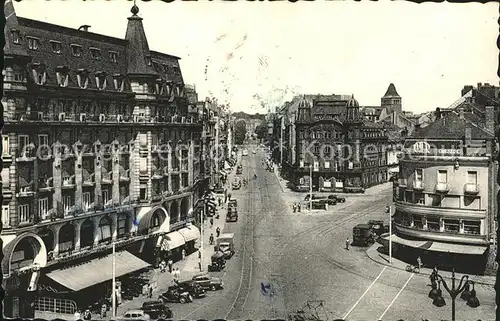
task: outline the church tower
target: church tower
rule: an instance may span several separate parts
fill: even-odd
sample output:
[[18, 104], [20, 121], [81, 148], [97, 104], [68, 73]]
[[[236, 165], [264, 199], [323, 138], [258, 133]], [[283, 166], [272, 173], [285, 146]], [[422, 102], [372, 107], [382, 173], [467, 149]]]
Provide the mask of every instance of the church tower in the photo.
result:
[[394, 111], [397, 115], [402, 113], [402, 99], [397, 92], [394, 84], [392, 83], [391, 83], [388, 88], [385, 94], [381, 99], [381, 107], [388, 109], [387, 110], [387, 114], [392, 114]]

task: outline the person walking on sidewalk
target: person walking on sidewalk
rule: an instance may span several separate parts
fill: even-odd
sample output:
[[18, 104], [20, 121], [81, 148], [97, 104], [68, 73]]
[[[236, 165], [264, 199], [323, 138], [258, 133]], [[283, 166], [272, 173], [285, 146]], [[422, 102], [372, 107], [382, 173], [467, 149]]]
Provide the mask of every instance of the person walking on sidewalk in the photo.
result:
[[347, 250], [349, 250], [349, 245], [350, 241], [349, 243], [349, 238], [347, 238], [345, 243], [346, 249]]
[[212, 232], [209, 238], [209, 244], [212, 245], [213, 245], [214, 241], [214, 237]]
[[169, 258], [168, 263], [167, 261], [169, 272], [170, 273], [172, 273], [173, 267], [173, 262], [171, 258]]
[[301, 212], [301, 203], [298, 203], [297, 206], [298, 212]]
[[184, 260], [186, 256], [186, 252], [184, 248], [183, 248], [181, 253], [182, 257], [182, 260]]
[[216, 236], [219, 237], [220, 235], [220, 227], [217, 227], [216, 232]]
[[212, 229], [214, 221], [213, 218], [210, 218], [210, 226]]
[[153, 294], [153, 287], [150, 283], [148, 286], [148, 298], [152, 298]]

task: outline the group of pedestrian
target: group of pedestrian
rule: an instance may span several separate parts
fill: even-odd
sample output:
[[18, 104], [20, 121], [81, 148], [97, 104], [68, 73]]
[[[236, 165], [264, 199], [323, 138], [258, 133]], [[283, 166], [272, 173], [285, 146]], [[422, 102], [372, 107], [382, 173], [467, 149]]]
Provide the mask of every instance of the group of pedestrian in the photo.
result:
[[84, 320], [91, 320], [92, 318], [90, 309], [86, 309], [83, 314], [83, 320], [82, 317], [80, 310], [75, 311], [74, 316], [75, 321]]
[[301, 203], [299, 202], [297, 202], [292, 205], [293, 211], [294, 213], [298, 211], [299, 212], [301, 212]]

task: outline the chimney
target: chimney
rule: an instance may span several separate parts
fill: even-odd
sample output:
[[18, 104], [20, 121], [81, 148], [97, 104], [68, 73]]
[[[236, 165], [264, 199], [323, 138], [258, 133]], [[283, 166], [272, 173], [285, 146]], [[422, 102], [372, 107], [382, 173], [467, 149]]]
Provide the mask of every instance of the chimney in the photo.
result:
[[461, 120], [465, 119], [464, 113], [464, 109], [465, 108], [461, 107], [459, 109], [459, 115], [460, 119], [463, 119]]
[[495, 131], [495, 126], [494, 111], [494, 107], [492, 106], [486, 106], [485, 109], [485, 124], [486, 130], [491, 131], [489, 132], [494, 133]]
[[86, 32], [88, 31], [88, 29], [92, 26], [88, 25], [83, 25], [81, 26], [77, 29], [81, 31], [82, 30]]

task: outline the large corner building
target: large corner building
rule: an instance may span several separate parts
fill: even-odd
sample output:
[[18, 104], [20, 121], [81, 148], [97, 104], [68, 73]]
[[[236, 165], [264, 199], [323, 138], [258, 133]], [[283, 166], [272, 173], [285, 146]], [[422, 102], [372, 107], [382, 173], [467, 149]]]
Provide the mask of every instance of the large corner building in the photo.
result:
[[[2, 189], [2, 213], [4, 253], [2, 268], [7, 293], [5, 315], [15, 317], [43, 295], [43, 285], [50, 283], [52, 289], [60, 287], [77, 292], [103, 281], [94, 270], [100, 268], [94, 257], [109, 254], [112, 241], [122, 254], [117, 264], [126, 264], [120, 271], [143, 267], [142, 260], [154, 264], [162, 254], [175, 255], [181, 248], [192, 251], [200, 234], [191, 210], [200, 196], [206, 175], [201, 155], [202, 125], [196, 114], [190, 113], [178, 57], [150, 50], [138, 6], [132, 8], [124, 40], [90, 32], [87, 25], [74, 29], [16, 16], [11, 0], [4, 5], [7, 24], [5, 29], [4, 110]], [[68, 276], [68, 269], [78, 276], [78, 281]]]

